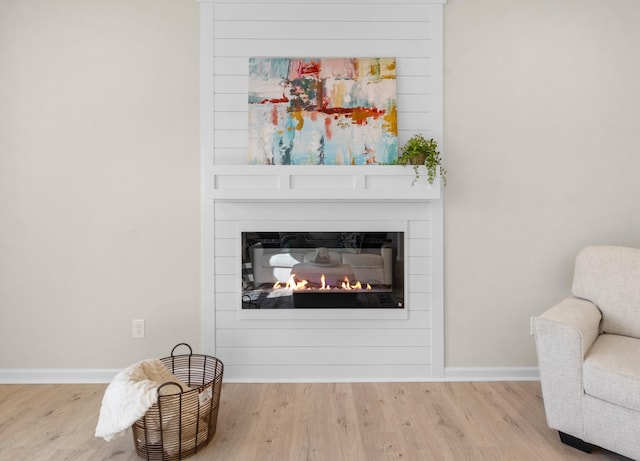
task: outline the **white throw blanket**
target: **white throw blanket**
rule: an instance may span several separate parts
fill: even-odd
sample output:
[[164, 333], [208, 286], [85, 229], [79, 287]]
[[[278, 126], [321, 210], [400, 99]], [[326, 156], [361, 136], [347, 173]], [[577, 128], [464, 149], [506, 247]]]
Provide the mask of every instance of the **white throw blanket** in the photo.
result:
[[[151, 406], [157, 402], [159, 386], [167, 382], [177, 382], [185, 391], [190, 388], [177, 377], [171, 373], [159, 359], [150, 359], [139, 362], [128, 367], [116, 375], [105, 391], [95, 432], [95, 437], [101, 437], [108, 441], [123, 434], [134, 422], [143, 417]], [[167, 393], [179, 392], [176, 387], [170, 386]]]

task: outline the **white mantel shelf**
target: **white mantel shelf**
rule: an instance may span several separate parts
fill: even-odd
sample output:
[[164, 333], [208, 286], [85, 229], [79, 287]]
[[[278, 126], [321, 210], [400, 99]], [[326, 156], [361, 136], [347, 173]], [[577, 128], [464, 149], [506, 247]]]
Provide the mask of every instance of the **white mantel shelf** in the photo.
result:
[[433, 184], [428, 184], [426, 168], [421, 165], [419, 179], [413, 184], [415, 176], [413, 167], [372, 165], [366, 166], [293, 166], [220, 165], [212, 167], [210, 173], [213, 177], [212, 188], [208, 195], [215, 200], [306, 200], [333, 200], [426, 201], [440, 199], [442, 194], [440, 178], [436, 178]]

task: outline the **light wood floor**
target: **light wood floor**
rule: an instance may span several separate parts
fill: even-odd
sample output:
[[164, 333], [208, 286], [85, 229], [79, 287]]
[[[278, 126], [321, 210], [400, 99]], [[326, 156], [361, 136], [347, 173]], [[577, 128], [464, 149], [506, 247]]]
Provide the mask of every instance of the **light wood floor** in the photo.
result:
[[[626, 459], [598, 448], [588, 455], [561, 444], [555, 432], [548, 429], [545, 422], [539, 382], [482, 382], [478, 383], [349, 383], [327, 384], [223, 384], [217, 432], [210, 444], [189, 460], [277, 461], [298, 460], [336, 461], [417, 460], [584, 460], [597, 461]], [[0, 385], [0, 459], [4, 461], [77, 460], [90, 461], [109, 460], [132, 461], [137, 460], [130, 429], [125, 436], [108, 442], [93, 437], [105, 385], [87, 385]]]

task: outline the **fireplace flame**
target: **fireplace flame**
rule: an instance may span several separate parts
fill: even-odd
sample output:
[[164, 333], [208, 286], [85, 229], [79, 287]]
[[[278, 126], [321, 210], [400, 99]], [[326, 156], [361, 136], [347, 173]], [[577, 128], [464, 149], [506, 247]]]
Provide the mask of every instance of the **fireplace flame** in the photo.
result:
[[[291, 290], [309, 290], [314, 288], [309, 286], [309, 280], [303, 280], [299, 281], [295, 279], [295, 274], [291, 274], [284, 286], [280, 281], [275, 282], [272, 287], [274, 289], [279, 289], [283, 288]], [[320, 280], [321, 286], [316, 289], [323, 290], [341, 289], [346, 290], [363, 290], [362, 283], [359, 281], [352, 283], [346, 275], [345, 278], [339, 287], [333, 288], [328, 284], [326, 282], [325, 274], [322, 274]], [[368, 282], [366, 285], [366, 290], [372, 290], [371, 286]]]
[[341, 285], [341, 288], [347, 290], [351, 290], [352, 288], [348, 277], [346, 275]]
[[291, 275], [285, 286], [287, 289], [298, 290], [304, 290], [309, 282], [307, 280], [297, 281], [295, 279], [295, 274], [291, 274]]

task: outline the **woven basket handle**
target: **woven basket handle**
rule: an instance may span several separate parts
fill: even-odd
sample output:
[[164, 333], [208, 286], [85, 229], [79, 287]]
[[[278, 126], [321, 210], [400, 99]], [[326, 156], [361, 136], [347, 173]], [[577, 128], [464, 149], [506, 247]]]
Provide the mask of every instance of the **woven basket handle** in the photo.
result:
[[191, 355], [193, 354], [192, 349], [190, 345], [186, 343], [180, 343], [173, 347], [173, 348], [171, 352], [171, 357], [174, 357], [174, 353], [177, 348], [181, 346], [186, 346], [189, 350], [189, 355]]
[[[158, 396], [160, 396], [160, 391], [163, 387], [168, 386], [172, 386], [170, 385], [176, 386], [179, 388], [180, 392], [179, 391], [180, 394], [184, 393], [184, 391], [181, 385], [175, 382], [166, 382], [158, 387]], [[166, 395], [170, 395], [172, 394], [168, 394]]]

